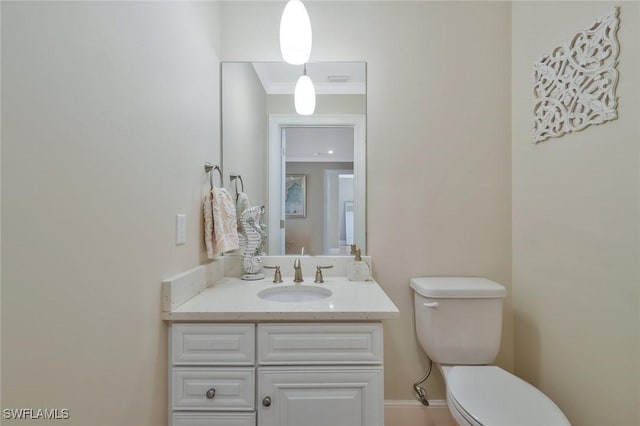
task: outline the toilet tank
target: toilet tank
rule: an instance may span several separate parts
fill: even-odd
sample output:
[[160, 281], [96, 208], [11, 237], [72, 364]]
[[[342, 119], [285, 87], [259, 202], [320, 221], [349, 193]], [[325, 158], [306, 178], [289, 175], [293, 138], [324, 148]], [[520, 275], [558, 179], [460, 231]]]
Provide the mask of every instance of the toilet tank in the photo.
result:
[[503, 286], [485, 278], [467, 277], [423, 277], [412, 278], [410, 284], [414, 291], [415, 316], [417, 337], [423, 349], [431, 360], [440, 364], [469, 365], [489, 364], [495, 360], [500, 346], [502, 322], [502, 305], [506, 292]]

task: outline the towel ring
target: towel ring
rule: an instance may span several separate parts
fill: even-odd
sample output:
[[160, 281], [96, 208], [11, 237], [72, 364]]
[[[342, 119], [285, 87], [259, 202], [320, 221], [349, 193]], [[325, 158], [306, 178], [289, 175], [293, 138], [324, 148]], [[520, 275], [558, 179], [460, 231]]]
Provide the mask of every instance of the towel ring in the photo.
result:
[[214, 187], [213, 181], [212, 170], [216, 170], [219, 174], [221, 187], [224, 186], [223, 177], [222, 171], [221, 170], [219, 166], [208, 162], [206, 162], [204, 166], [204, 168], [205, 172], [209, 174], [210, 182], [210, 188], [213, 189]]
[[239, 194], [237, 182], [240, 181], [241, 187], [241, 191], [239, 192], [244, 192], [244, 186], [242, 178], [240, 174], [235, 173], [231, 173], [230, 176], [230, 180], [234, 182], [235, 186], [235, 189], [236, 199], [238, 198]]

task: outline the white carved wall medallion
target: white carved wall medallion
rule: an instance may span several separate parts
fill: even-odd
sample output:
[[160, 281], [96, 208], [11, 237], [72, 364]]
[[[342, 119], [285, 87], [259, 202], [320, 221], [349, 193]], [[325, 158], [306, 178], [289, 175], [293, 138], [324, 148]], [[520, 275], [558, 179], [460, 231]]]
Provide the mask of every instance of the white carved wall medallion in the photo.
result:
[[618, 64], [619, 45], [616, 35], [619, 26], [618, 7], [614, 7], [607, 14], [596, 20], [588, 30], [578, 32], [571, 40], [554, 49], [534, 64], [534, 123], [533, 132], [535, 143], [541, 142], [552, 137], [559, 137], [566, 133], [582, 130], [592, 124], [600, 124], [617, 118], [617, 99], [615, 91], [618, 79], [617, 63]]

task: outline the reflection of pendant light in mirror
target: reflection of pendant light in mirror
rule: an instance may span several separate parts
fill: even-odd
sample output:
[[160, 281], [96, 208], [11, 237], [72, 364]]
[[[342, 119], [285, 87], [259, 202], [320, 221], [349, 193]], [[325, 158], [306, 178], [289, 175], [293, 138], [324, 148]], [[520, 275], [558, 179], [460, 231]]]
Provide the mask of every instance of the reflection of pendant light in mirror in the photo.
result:
[[280, 48], [284, 61], [293, 65], [300, 65], [308, 62], [310, 56], [312, 43], [312, 33], [310, 20], [305, 7], [300, 0], [289, 0], [283, 12], [280, 25]]
[[294, 94], [294, 103], [297, 114], [302, 115], [312, 115], [315, 109], [316, 99], [315, 89], [312, 81], [307, 74], [305, 63], [304, 69], [304, 73], [297, 81]]

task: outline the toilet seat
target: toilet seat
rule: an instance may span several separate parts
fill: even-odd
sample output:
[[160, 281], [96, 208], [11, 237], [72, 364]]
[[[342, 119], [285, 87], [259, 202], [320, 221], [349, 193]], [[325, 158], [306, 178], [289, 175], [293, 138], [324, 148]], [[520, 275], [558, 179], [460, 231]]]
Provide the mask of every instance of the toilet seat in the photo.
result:
[[455, 420], [458, 422], [459, 426], [484, 426], [475, 420], [472, 415], [466, 412], [463, 407], [461, 407], [454, 397], [447, 391], [447, 403], [451, 413]]
[[451, 366], [446, 368], [445, 377], [450, 408], [457, 411], [469, 424], [481, 426], [570, 426], [569, 422], [560, 409], [545, 395], [535, 387], [496, 366]]

